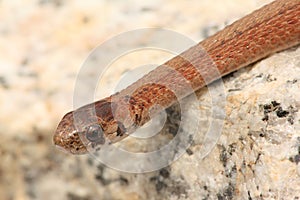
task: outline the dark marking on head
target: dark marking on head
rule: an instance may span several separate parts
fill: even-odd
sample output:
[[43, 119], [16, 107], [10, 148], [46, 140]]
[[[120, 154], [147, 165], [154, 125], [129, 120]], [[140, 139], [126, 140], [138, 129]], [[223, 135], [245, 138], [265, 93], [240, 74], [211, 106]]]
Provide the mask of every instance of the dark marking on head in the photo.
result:
[[95, 103], [95, 108], [97, 117], [101, 118], [104, 121], [110, 121], [114, 119], [114, 113], [117, 107], [117, 105], [115, 103], [107, 101], [100, 101]]
[[132, 96], [130, 96], [129, 101], [130, 104], [135, 105], [137, 103], [136, 99]]
[[135, 116], [135, 124], [138, 125], [140, 124], [142, 118], [141, 115], [140, 115], [136, 113]]
[[124, 96], [125, 102], [128, 102], [129, 101], [131, 97], [128, 95], [126, 95]]
[[118, 127], [117, 130], [117, 136], [123, 136], [126, 132], [127, 131], [123, 124], [124, 123], [122, 123], [118, 121], [117, 122]]

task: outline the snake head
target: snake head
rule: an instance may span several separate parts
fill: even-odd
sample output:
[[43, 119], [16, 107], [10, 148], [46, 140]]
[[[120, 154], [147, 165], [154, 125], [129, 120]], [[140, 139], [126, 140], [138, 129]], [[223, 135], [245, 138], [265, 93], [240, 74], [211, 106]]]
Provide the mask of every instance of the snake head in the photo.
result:
[[95, 146], [105, 144], [105, 139], [103, 131], [100, 125], [96, 123], [87, 125], [83, 128], [77, 127], [75, 121], [74, 112], [68, 112], [63, 118], [60, 122], [53, 137], [53, 141], [56, 146], [60, 149], [66, 152], [73, 154], [85, 154], [89, 152], [95, 148]]
[[61, 150], [74, 154], [78, 153], [82, 153], [88, 152], [86, 148], [80, 139], [80, 138], [74, 126], [73, 125], [73, 117], [72, 112], [69, 112], [63, 117], [58, 126], [53, 137], [53, 141], [56, 146], [57, 147]]
[[120, 138], [125, 135], [125, 129], [120, 122], [114, 120], [113, 111], [116, 106], [111, 102], [106, 100], [102, 100], [82, 107], [72, 112], [67, 113], [60, 122], [58, 126], [54, 135], [53, 140], [54, 144], [61, 149], [72, 154], [85, 154], [100, 149], [102, 145], [107, 144], [113, 143], [115, 138]]

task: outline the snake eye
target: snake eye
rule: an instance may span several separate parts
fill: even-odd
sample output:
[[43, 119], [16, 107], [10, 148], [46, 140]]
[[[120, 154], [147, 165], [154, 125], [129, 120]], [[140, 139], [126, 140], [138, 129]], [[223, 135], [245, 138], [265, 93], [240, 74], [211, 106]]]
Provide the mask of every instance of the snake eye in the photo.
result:
[[89, 141], [94, 142], [99, 142], [103, 141], [104, 143], [103, 131], [100, 125], [95, 124], [93, 125], [92, 125], [87, 128], [86, 137]]

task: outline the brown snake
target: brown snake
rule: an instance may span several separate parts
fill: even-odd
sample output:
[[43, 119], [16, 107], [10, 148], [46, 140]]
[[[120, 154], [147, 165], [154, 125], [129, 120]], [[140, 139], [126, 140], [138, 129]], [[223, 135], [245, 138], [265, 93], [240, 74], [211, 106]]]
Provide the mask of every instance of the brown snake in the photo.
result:
[[73, 154], [84, 154], [89, 152], [89, 149], [95, 149], [106, 143], [112, 143], [122, 139], [150, 120], [150, 115], [155, 114], [173, 104], [176, 100], [187, 96], [190, 92], [187, 88], [188, 84], [193, 90], [197, 90], [227, 74], [250, 64], [271, 54], [288, 48], [300, 44], [300, 0], [276, 0], [244, 17], [220, 31], [158, 67], [125, 89], [111, 96], [79, 108], [72, 112], [67, 113], [60, 122], [53, 138], [55, 145], [60, 147]]

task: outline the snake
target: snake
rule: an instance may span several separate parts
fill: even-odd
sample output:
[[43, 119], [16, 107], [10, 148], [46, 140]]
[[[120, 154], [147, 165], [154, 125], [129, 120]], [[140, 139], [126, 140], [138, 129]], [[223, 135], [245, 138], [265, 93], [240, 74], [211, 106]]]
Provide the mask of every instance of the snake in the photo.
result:
[[226, 75], [275, 53], [295, 46], [300, 43], [300, 0], [276, 0], [264, 6], [243, 17], [211, 36], [207, 38], [172, 58], [156, 68], [126, 88], [112, 95], [81, 107], [65, 114], [59, 123], [53, 137], [53, 142], [59, 148], [74, 155], [84, 154], [101, 149], [102, 145], [115, 143], [125, 138], [149, 121], [155, 115], [191, 93], [201, 88]]

